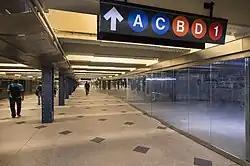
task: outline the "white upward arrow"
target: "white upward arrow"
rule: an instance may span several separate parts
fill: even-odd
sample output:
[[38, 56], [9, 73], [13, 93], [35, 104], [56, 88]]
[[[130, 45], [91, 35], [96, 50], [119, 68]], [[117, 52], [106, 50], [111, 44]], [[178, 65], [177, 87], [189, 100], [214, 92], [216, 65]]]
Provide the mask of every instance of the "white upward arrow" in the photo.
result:
[[116, 31], [116, 20], [120, 21], [119, 22], [123, 21], [123, 19], [124, 19], [121, 15], [114, 6], [112, 9], [107, 12], [104, 16], [105, 19], [107, 20], [111, 19], [111, 25], [110, 30], [112, 31]]

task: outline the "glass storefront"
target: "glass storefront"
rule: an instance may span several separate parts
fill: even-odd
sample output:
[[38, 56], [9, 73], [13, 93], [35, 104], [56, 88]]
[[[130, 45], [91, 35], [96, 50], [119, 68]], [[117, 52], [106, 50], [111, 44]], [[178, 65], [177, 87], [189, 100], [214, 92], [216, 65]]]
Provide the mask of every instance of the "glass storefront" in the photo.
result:
[[194, 66], [182, 69], [158, 72], [132, 78], [128, 78], [128, 89], [123, 88], [110, 90], [111, 95], [115, 95], [124, 99], [138, 108], [188, 133], [243, 159], [245, 158], [245, 106], [247, 77], [246, 76], [247, 58], [245, 59], [240, 59], [213, 63], [208, 65]]

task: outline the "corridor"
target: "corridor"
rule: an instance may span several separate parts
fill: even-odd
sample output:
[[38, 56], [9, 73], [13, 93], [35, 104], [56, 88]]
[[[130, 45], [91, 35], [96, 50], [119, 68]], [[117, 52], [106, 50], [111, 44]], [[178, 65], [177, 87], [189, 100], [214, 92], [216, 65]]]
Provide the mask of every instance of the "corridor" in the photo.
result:
[[78, 88], [76, 92], [66, 102], [66, 106], [55, 106], [55, 122], [51, 124], [41, 125], [41, 109], [36, 104], [36, 95], [27, 96], [23, 104], [23, 115], [21, 118], [11, 119], [9, 114], [8, 101], [4, 100], [0, 102], [0, 166], [107, 166], [195, 166], [236, 166], [236, 164], [213, 152], [187, 138], [164, 126], [159, 122], [143, 114], [125, 102], [112, 96], [95, 91], [91, 91], [89, 96], [85, 96], [83, 88]]

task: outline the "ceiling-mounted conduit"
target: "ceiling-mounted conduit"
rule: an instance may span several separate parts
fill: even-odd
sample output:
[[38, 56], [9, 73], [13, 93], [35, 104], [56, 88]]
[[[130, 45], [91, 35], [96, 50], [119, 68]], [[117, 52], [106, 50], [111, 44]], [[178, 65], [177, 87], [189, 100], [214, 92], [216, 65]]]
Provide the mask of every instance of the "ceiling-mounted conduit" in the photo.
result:
[[34, 5], [33, 7], [31, 4], [30, 6], [34, 13], [37, 11], [34, 9], [34, 7], [35, 6], [39, 12], [48, 29], [50, 34], [51, 34], [53, 38], [53, 42], [60, 51], [62, 54], [63, 58], [68, 65], [69, 67], [67, 68], [72, 69], [70, 64], [66, 57], [64, 52], [60, 44], [58, 39], [57, 39], [56, 35], [53, 30], [53, 29], [49, 23], [49, 22], [40, 3], [38, 0], [28, 0]]

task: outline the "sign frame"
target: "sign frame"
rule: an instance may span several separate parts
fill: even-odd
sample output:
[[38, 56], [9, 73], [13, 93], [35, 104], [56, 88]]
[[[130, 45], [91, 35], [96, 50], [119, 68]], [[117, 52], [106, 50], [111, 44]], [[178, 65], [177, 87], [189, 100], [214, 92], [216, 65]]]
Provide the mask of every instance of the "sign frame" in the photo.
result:
[[[196, 38], [194, 36], [192, 40], [186, 40], [190, 38], [187, 37], [179, 38], [175, 36], [175, 38], [162, 37], [158, 37], [156, 33], [155, 36], [149, 35], [148, 37], [145, 32], [144, 35], [133, 35], [136, 33], [130, 33], [132, 34], [127, 33], [123, 34], [115, 32], [115, 33], [111, 31], [103, 31], [101, 27], [103, 25], [101, 25], [103, 20], [104, 14], [101, 13], [102, 11], [101, 6], [106, 4], [107, 5], [119, 6], [128, 8], [129, 7], [133, 8], [134, 10], [139, 9], [145, 11], [147, 11], [153, 13], [161, 13], [165, 14], [167, 13], [188, 17], [194, 17], [204, 19], [211, 20], [211, 25], [214, 20], [217, 21], [223, 22], [223, 32], [221, 41], [220, 41], [215, 44], [224, 44], [225, 39], [228, 20], [226, 19], [195, 14], [184, 12], [165, 9], [154, 7], [146, 6], [138, 4], [124, 2], [111, 0], [100, 0], [100, 14], [98, 16], [98, 25], [97, 29], [98, 33], [97, 36], [98, 40], [106, 40], [126, 42], [131, 42], [149, 44], [160, 45], [164, 45], [180, 47], [194, 48], [203, 49], [205, 48], [205, 42], [198, 39], [194, 39]], [[191, 30], [191, 26], [194, 21], [194, 19], [190, 24], [188, 28], [188, 34], [190, 37]], [[110, 23], [110, 27], [111, 25], [112, 18], [108, 17], [104, 19], [106, 20]], [[122, 20], [121, 18], [116, 20], [116, 24], [120, 24], [118, 23]], [[153, 31], [152, 28], [146, 27], [152, 31]], [[129, 18], [125, 18], [127, 23]], [[208, 30], [206, 34], [208, 37]], [[105, 15], [106, 16], [108, 12]], [[169, 27], [172, 28], [172, 26]], [[174, 34], [173, 31], [172, 34]], [[173, 20], [171, 23], [172, 24]], [[166, 32], [169, 33], [171, 32]]]

